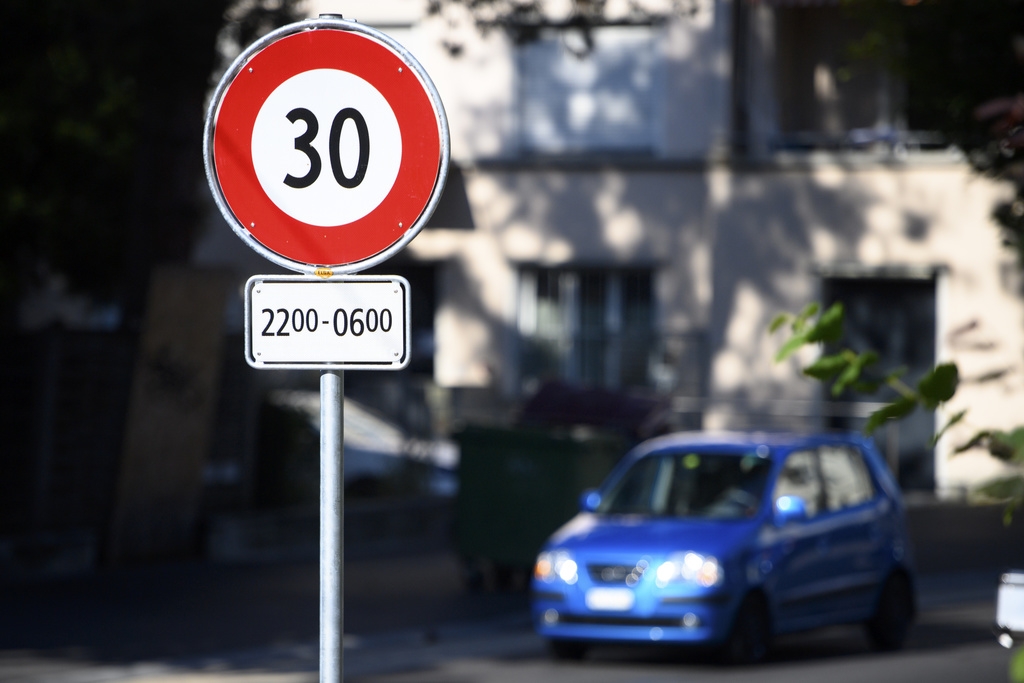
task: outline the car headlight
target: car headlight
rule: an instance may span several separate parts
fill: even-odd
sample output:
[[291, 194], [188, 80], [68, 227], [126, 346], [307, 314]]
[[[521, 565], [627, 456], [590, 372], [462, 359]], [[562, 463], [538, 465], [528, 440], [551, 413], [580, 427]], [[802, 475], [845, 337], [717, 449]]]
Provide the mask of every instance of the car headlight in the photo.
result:
[[656, 569], [656, 582], [659, 587], [664, 587], [675, 581], [684, 581], [698, 584], [704, 587], [712, 587], [720, 584], [724, 579], [723, 571], [717, 559], [712, 556], [705, 556], [695, 552], [687, 552], [671, 556]]
[[537, 579], [550, 583], [557, 579], [571, 585], [576, 583], [578, 579], [578, 568], [577, 564], [568, 551], [558, 550], [541, 552], [538, 556], [535, 566], [534, 574]]

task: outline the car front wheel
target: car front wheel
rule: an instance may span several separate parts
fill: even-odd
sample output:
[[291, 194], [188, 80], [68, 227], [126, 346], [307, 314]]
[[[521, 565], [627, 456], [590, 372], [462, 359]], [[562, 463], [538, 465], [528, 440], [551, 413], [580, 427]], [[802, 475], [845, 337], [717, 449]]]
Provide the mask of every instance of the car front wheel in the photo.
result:
[[901, 648], [906, 638], [913, 620], [914, 609], [912, 591], [909, 580], [903, 574], [894, 574], [888, 578], [883, 587], [875, 613], [866, 625], [869, 638], [873, 646], [878, 650], [889, 651]]
[[757, 663], [765, 657], [770, 646], [771, 636], [770, 616], [764, 600], [760, 595], [752, 594], [746, 597], [736, 614], [733, 625], [725, 645], [723, 655], [727, 663], [737, 665], [747, 665]]

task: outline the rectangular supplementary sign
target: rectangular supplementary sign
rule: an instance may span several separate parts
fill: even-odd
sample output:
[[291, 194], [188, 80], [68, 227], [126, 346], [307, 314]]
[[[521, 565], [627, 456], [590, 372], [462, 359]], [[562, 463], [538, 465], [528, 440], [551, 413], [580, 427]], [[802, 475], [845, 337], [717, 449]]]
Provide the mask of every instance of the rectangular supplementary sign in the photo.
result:
[[255, 368], [398, 370], [408, 366], [410, 350], [410, 284], [399, 276], [349, 276], [318, 280], [305, 276], [281, 276], [257, 275], [248, 280], [245, 291], [246, 361]]

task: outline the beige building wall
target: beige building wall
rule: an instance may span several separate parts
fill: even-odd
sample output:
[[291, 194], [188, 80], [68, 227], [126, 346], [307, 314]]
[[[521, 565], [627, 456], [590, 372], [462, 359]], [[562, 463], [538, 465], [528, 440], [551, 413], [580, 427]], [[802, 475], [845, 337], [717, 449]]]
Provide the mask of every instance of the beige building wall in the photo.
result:
[[969, 409], [967, 420], [941, 440], [936, 453], [936, 487], [952, 491], [998, 473], [1000, 465], [979, 451], [953, 457], [952, 450], [979, 429], [1006, 429], [1020, 424], [1024, 406], [1024, 308], [1017, 267], [989, 216], [995, 202], [1009, 190], [971, 173], [964, 164], [949, 160], [920, 158], [901, 164], [822, 163], [727, 174], [715, 187], [712, 326], [711, 409], [706, 416], [706, 427], [728, 427], [737, 422], [736, 405], [747, 405], [756, 412], [788, 412], [778, 403], [790, 401], [791, 413], [809, 410], [801, 403], [819, 396], [815, 384], [799, 376], [799, 365], [814, 359], [809, 351], [782, 366], [771, 361], [781, 342], [764, 334], [769, 322], [779, 311], [796, 311], [819, 297], [820, 269], [850, 264], [863, 269], [938, 269], [936, 355], [938, 362], [955, 361], [961, 369], [962, 385], [956, 397], [935, 419], [941, 425], [958, 410]]
[[[437, 320], [436, 380], [444, 386], [489, 388], [513, 395], [516, 390], [515, 328], [518, 273], [521, 266], [650, 266], [656, 270], [661, 335], [703, 330], [710, 336], [709, 390], [705, 427], [722, 428], [749, 425], [749, 414], [814, 418], [821, 391], [817, 384], [800, 376], [798, 363], [814, 360], [810, 350], [784, 365], [772, 362], [782, 338], [766, 333], [770, 320], [781, 311], [796, 311], [820, 297], [821, 269], [852, 264], [862, 268], [936, 269], [938, 273], [936, 354], [939, 361], [952, 360], [960, 365], [964, 382], [955, 400], [936, 420], [968, 407], [969, 419], [941, 442], [936, 465], [937, 486], [946, 489], [965, 485], [999, 470], [988, 456], [973, 453], [951, 458], [951, 448], [970, 437], [970, 429], [1011, 427], [1019, 422], [1024, 400], [1024, 311], [1016, 268], [988, 215], [1006, 189], [972, 174], [953, 160], [919, 160], [897, 165], [868, 163], [857, 165], [823, 162], [738, 171], [725, 168], [468, 169], [464, 174], [475, 226], [473, 232], [427, 229], [408, 248], [418, 260], [446, 262]], [[998, 380], [980, 383], [979, 379], [1002, 371]]]
[[[739, 168], [718, 162], [729, 134], [730, 2], [702, 0], [694, 17], [674, 19], [660, 30], [665, 86], [658, 104], [654, 154], [649, 162], [523, 160], [518, 126], [516, 53], [503, 32], [477, 33], [469, 16], [424, 17], [419, 0], [318, 1], [309, 3], [310, 13], [339, 12], [394, 34], [422, 62], [438, 87], [451, 124], [453, 160], [461, 166], [473, 229], [429, 228], [407, 247], [412, 259], [439, 264], [435, 380], [440, 386], [488, 389], [509, 399], [518, 396], [516, 315], [520, 268], [524, 266], [649, 266], [655, 269], [659, 333], [668, 336], [701, 330], [709, 337], [708, 396], [700, 398], [707, 428], [731, 427], [743, 423], [743, 413], [818, 416], [821, 390], [799, 375], [798, 362], [812, 361], [813, 353], [781, 365], [771, 361], [780, 341], [767, 335], [767, 324], [777, 312], [798, 310], [821, 295], [821, 269], [841, 265], [938, 269], [936, 358], [958, 362], [964, 379], [959, 394], [936, 423], [957, 410], [969, 409], [967, 422], [944, 438], [937, 449], [936, 485], [949, 491], [997, 473], [999, 465], [982, 453], [951, 457], [952, 448], [979, 428], [1009, 428], [1024, 416], [1024, 310], [1019, 273], [988, 214], [1007, 189], [970, 173], [965, 164], [947, 153], [915, 153], [883, 159], [857, 153], [766, 158], [765, 162]], [[752, 130], [774, 131], [770, 74], [771, 14], [758, 8], [752, 49]], [[462, 46], [456, 59], [445, 48], [445, 41]], [[554, 3], [552, 12], [567, 11], [568, 3]]]
[[475, 228], [471, 231], [426, 229], [407, 248], [418, 261], [446, 261], [436, 325], [438, 347], [435, 363], [435, 380], [446, 386], [492, 387], [510, 394], [517, 392], [515, 354], [518, 272], [522, 266], [652, 267], [657, 273], [656, 286], [662, 331], [670, 334], [702, 329], [707, 323], [710, 303], [711, 245], [707, 219], [707, 180], [704, 173], [667, 168], [623, 169], [480, 168], [463, 170]]

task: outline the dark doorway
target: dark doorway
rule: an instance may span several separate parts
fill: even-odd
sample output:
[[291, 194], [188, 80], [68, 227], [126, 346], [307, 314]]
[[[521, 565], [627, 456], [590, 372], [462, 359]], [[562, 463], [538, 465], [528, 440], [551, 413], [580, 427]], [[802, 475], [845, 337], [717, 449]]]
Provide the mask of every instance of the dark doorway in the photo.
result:
[[[845, 276], [824, 278], [823, 298], [826, 305], [842, 301], [845, 311], [844, 337], [838, 345], [856, 351], [875, 350], [881, 358], [873, 371], [881, 374], [905, 366], [904, 382], [912, 386], [935, 365], [936, 309], [936, 277]], [[878, 444], [887, 455], [903, 490], [934, 490], [934, 449], [929, 445], [935, 429], [934, 413], [919, 409], [906, 418], [886, 426], [875, 434]], [[847, 393], [839, 398], [840, 403], [888, 401], [897, 395], [891, 388], [883, 388], [877, 395], [866, 397], [862, 394]], [[829, 427], [840, 429], [861, 429], [865, 420], [864, 416], [834, 415], [827, 418]]]

